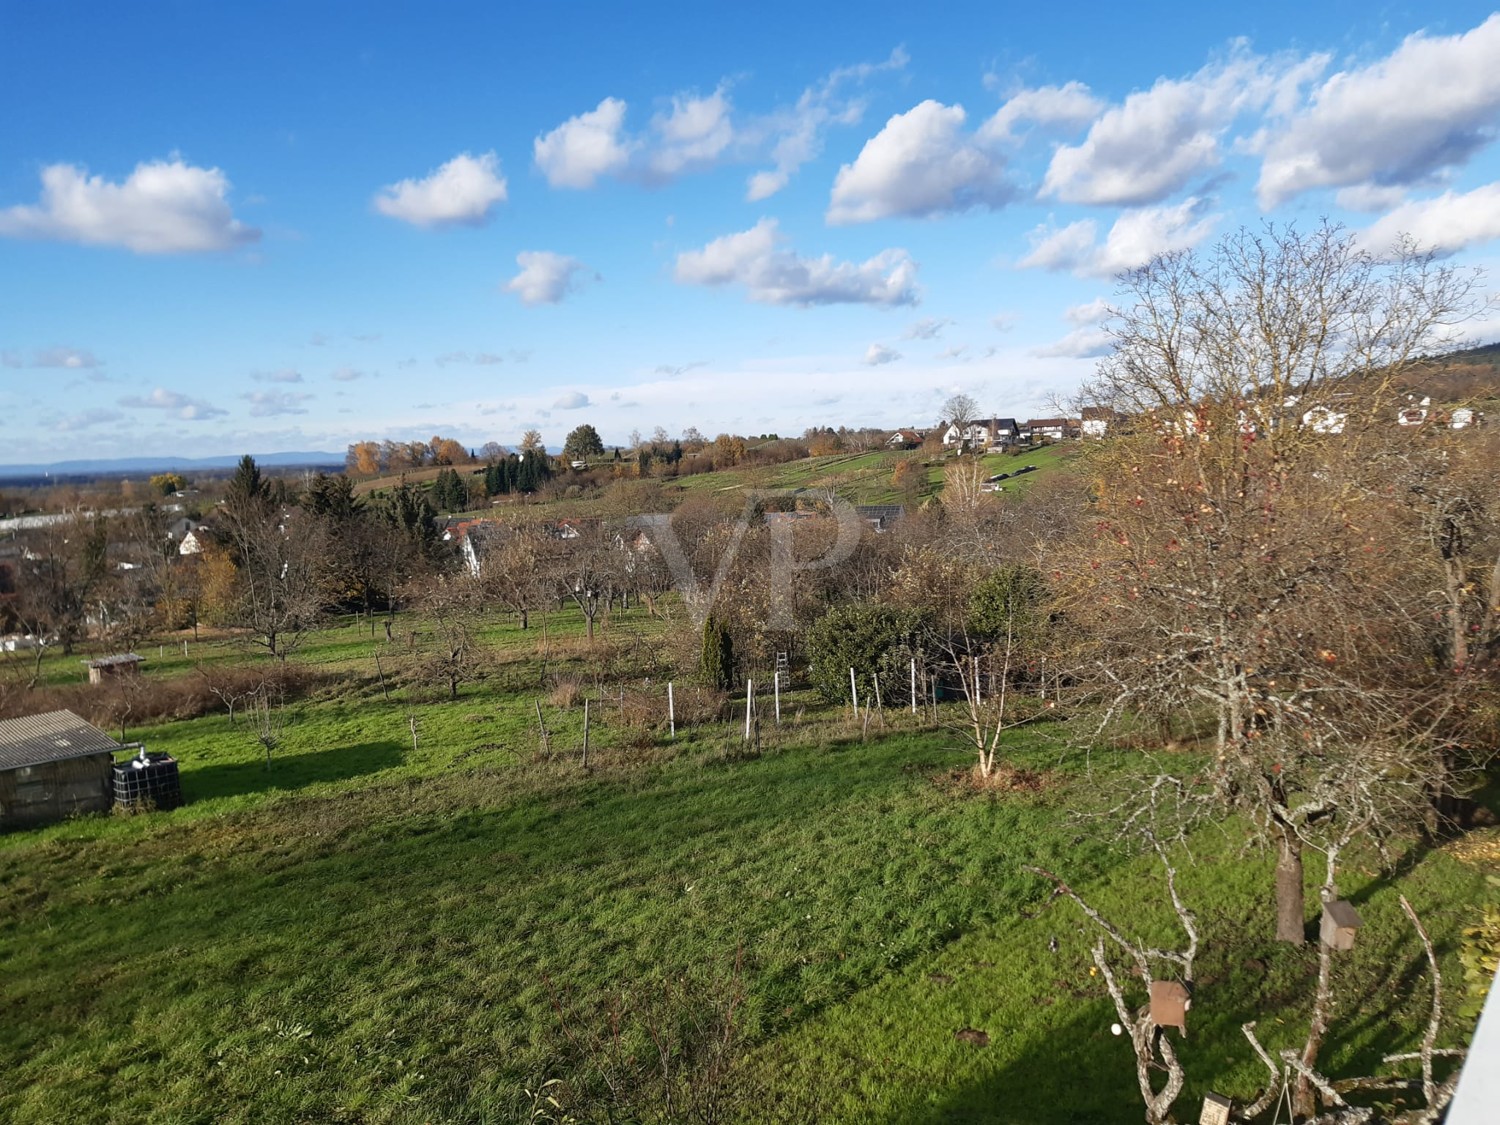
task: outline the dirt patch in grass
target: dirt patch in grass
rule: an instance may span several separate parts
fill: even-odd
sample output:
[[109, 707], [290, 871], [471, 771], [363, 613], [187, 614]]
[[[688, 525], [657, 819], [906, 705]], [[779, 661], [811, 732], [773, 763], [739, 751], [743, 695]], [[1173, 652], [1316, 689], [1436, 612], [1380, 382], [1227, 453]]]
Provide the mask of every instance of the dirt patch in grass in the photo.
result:
[[983, 775], [977, 766], [960, 767], [942, 771], [934, 775], [934, 783], [943, 791], [956, 795], [979, 793], [1024, 793], [1039, 794], [1052, 787], [1057, 781], [1045, 772], [1002, 764], [997, 765], [988, 776]]

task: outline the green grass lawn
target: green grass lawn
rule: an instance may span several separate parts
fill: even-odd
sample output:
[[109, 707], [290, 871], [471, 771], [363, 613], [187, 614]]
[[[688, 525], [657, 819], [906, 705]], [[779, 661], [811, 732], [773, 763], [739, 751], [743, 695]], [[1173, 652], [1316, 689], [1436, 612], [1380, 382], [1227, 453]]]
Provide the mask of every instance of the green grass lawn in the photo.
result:
[[[1010, 759], [1044, 779], [1035, 790], [979, 792], [954, 780], [967, 761], [952, 735], [899, 713], [868, 739], [804, 693], [802, 724], [769, 731], [761, 757], [738, 756], [737, 721], [684, 727], [675, 743], [612, 722], [608, 705], [594, 732], [594, 770], [580, 769], [581, 709], [554, 707], [534, 682], [541, 633], [496, 621], [488, 631], [501, 656], [493, 675], [454, 702], [384, 697], [368, 665], [378, 647], [354, 622], [316, 636], [298, 656], [349, 677], [298, 702], [269, 770], [245, 730], [217, 714], [134, 732], [180, 758], [188, 805], [170, 814], [89, 818], [0, 837], [0, 1122], [487, 1122], [524, 1120], [525, 1089], [574, 1074], [578, 1061], [556, 1014], [561, 1004], [573, 1030], [610, 1028], [610, 997], [673, 988], [702, 1002], [742, 958], [739, 1121], [1122, 1123], [1141, 1119], [1127, 1045], [1107, 1032], [1114, 1013], [1088, 962], [1092, 937], [1067, 901], [1043, 909], [1047, 889], [1021, 868], [1035, 862], [1064, 874], [1124, 926], [1165, 942], [1173, 937], [1153, 865], [1113, 850], [1108, 825], [1076, 815], [1106, 807], [1109, 789], [1147, 767], [1139, 754], [1065, 749], [1057, 723], [1016, 732]], [[1208, 1088], [1247, 1095], [1261, 1078], [1238, 1025], [1255, 1017], [1273, 1049], [1298, 1038], [1317, 954], [1271, 942], [1270, 863], [1216, 828], [1199, 834], [1185, 886], [1206, 938], [1185, 1055], [1191, 1082], [1178, 1116]], [[1354, 856], [1342, 883], [1367, 920], [1356, 950], [1337, 962], [1343, 1013], [1324, 1059], [1329, 1072], [1359, 1072], [1419, 1037], [1428, 998], [1419, 949], [1394, 900], [1406, 892], [1435, 935], [1456, 990], [1456, 937], [1484, 892], [1483, 875], [1438, 851], [1410, 850], [1396, 879]], [[576, 619], [555, 615], [556, 667], [585, 669]], [[538, 761], [534, 707], [542, 697], [557, 758]], [[622, 614], [611, 630], [650, 632], [651, 622]], [[987, 1047], [954, 1039], [964, 1027], [986, 1032]]]

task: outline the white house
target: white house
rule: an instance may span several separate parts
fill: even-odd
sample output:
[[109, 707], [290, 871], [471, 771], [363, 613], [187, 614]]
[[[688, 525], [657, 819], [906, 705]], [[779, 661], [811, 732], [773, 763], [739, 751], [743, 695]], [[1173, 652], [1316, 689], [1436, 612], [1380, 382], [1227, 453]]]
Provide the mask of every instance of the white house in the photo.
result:
[[983, 449], [993, 444], [1000, 445], [1012, 443], [1018, 439], [1019, 429], [1014, 419], [989, 418], [972, 421], [961, 431], [957, 423], [948, 423], [944, 429], [942, 441], [945, 447], [953, 447], [961, 444], [968, 448]]
[[1085, 438], [1101, 438], [1105, 436], [1111, 423], [1117, 421], [1118, 416], [1112, 408], [1091, 406], [1082, 408], [1081, 415], [1081, 435]]

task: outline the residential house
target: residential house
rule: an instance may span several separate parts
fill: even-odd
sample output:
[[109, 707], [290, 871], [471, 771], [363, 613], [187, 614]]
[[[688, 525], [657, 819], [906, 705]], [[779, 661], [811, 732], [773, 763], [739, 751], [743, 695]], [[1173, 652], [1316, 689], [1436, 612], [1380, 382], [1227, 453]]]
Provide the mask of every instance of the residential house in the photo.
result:
[[1407, 395], [1408, 404], [1398, 412], [1398, 426], [1419, 426], [1426, 422], [1431, 406], [1431, 397], [1424, 397], [1418, 402], [1413, 395]]
[[178, 545], [178, 553], [182, 556], [192, 556], [201, 554], [210, 541], [209, 528], [203, 525], [199, 526], [183, 535]]
[[899, 429], [893, 433], [886, 443], [887, 448], [894, 449], [914, 449], [920, 446], [924, 438], [924, 434], [920, 431], [913, 429]]
[[1056, 418], [1033, 419], [1026, 424], [1031, 432], [1033, 441], [1058, 442], [1077, 435], [1079, 427], [1072, 419]]
[[877, 533], [884, 533], [905, 515], [904, 505], [896, 505], [856, 505], [856, 513]]
[[475, 579], [481, 575], [485, 559], [501, 545], [508, 536], [509, 529], [504, 525], [495, 521], [466, 520], [458, 536], [460, 553], [468, 571]]
[[993, 418], [988, 424], [988, 441], [991, 448], [998, 449], [1008, 448], [1020, 442], [1020, 427], [1015, 418]]
[[1015, 441], [1020, 431], [1013, 419], [990, 418], [974, 420], [961, 429], [957, 424], [949, 423], [943, 427], [943, 444], [946, 448], [961, 445], [970, 449], [983, 449], [995, 444], [1003, 444], [1002, 435], [1010, 435], [1010, 441]]
[[1108, 407], [1090, 406], [1082, 408], [1080, 427], [1081, 436], [1085, 438], [1103, 438], [1112, 424], [1117, 424], [1120, 418], [1116, 411]]

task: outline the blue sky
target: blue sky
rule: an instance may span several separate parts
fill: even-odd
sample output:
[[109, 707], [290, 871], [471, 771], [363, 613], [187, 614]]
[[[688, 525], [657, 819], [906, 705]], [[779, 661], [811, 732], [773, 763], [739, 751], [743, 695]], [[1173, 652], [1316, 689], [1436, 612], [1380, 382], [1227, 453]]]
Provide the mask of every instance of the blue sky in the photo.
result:
[[[1378, 251], [1405, 230], [1464, 264], [1492, 265], [1500, 232], [1500, 15], [1471, 4], [1051, 5], [659, 5], [259, 4], [22, 4], [0, 9], [0, 408], [10, 420], [0, 461], [341, 448], [355, 439], [447, 436], [511, 444], [533, 426], [556, 448], [571, 427], [590, 421], [611, 444], [654, 429], [798, 433], [810, 425], [929, 425], [952, 392], [971, 393], [986, 411], [1029, 416], [1078, 386], [1101, 350], [1098, 318], [1117, 272], [1163, 250], [1204, 244], [1244, 223], [1342, 220]], [[1465, 326], [1471, 339], [1500, 338], [1500, 320]]]

